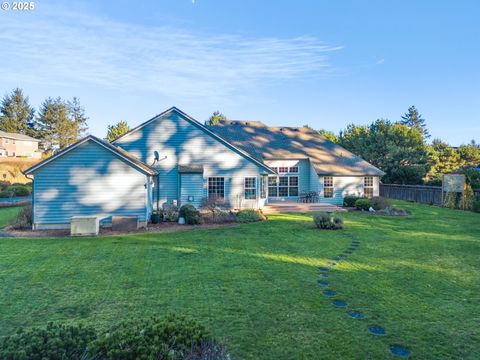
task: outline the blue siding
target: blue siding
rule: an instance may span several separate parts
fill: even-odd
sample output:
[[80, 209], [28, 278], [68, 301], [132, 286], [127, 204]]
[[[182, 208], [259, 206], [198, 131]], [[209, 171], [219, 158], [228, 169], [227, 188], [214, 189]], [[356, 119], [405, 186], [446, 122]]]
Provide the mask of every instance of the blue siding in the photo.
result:
[[[180, 205], [190, 204], [196, 207], [196, 208], [200, 207], [202, 198], [206, 195], [203, 177], [203, 174], [197, 174], [181, 174], [180, 180], [181, 194], [180, 201]], [[189, 196], [193, 196], [193, 201], [188, 201]]]
[[112, 215], [137, 215], [141, 221], [145, 221], [147, 214], [147, 176], [141, 173], [116, 155], [92, 141], [88, 141], [60, 157], [40, 168], [34, 172], [34, 224], [69, 224], [71, 216], [88, 215], [98, 215], [107, 222]]
[[[160, 161], [154, 165], [160, 175], [160, 204], [180, 200], [178, 165], [201, 164], [204, 169], [203, 179], [205, 184], [207, 178], [211, 176], [221, 176], [225, 177], [226, 196], [232, 207], [257, 207], [260, 199], [250, 200], [243, 199], [243, 184], [245, 176], [258, 176], [266, 171], [264, 169], [233, 150], [194, 125], [176, 111], [171, 111], [145, 126], [119, 139], [115, 143], [148, 164], [154, 164], [154, 151], [158, 151], [160, 155]], [[206, 196], [206, 189], [204, 185], [203, 196]]]

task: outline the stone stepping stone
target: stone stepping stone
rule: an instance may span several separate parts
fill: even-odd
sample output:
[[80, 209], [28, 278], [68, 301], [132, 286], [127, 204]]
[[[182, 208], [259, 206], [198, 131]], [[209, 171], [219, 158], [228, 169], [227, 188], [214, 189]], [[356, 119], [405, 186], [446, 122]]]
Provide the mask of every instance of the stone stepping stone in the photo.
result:
[[320, 277], [327, 278], [328, 277], [328, 273], [322, 273], [321, 272]]
[[379, 336], [386, 336], [386, 331], [383, 327], [376, 325], [371, 325], [373, 326], [369, 326], [368, 329], [370, 333]]
[[346, 254], [352, 254], [353, 252], [353, 250], [348, 250], [348, 249], [343, 252]]
[[393, 355], [401, 357], [406, 357], [410, 356], [411, 352], [405, 347], [401, 345], [396, 345], [396, 344], [390, 346], [390, 351]]
[[324, 296], [328, 297], [332, 297], [336, 296], [336, 292], [331, 290], [324, 290], [323, 293]]
[[330, 269], [326, 267], [319, 267], [319, 270], [323, 272], [327, 272], [331, 270]]
[[342, 300], [333, 300], [332, 303], [335, 307], [342, 308], [346, 308], [348, 306], [347, 302], [346, 302]]
[[320, 280], [319, 279], [318, 284], [321, 286], [328, 286], [329, 284], [329, 282], [328, 281]]
[[358, 311], [350, 311], [346, 313], [348, 314], [347, 315], [354, 319], [361, 319], [365, 318], [365, 315], [362, 313]]
[[336, 256], [331, 259], [335, 261], [341, 260], [342, 259], [338, 256]]
[[330, 267], [333, 266], [337, 265], [336, 264], [335, 262], [328, 262], [326, 265]]

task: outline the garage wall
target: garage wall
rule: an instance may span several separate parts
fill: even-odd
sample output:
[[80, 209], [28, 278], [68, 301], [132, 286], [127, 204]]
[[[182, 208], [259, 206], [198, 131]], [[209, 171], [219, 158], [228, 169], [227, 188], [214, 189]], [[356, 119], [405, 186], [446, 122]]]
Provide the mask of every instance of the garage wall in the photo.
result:
[[39, 228], [68, 228], [71, 216], [97, 215], [101, 218], [103, 223], [110, 222], [113, 215], [137, 215], [140, 221], [146, 221], [149, 211], [148, 206], [149, 178], [135, 169], [127, 162], [93, 141], [88, 141], [40, 168], [34, 172], [34, 227]]

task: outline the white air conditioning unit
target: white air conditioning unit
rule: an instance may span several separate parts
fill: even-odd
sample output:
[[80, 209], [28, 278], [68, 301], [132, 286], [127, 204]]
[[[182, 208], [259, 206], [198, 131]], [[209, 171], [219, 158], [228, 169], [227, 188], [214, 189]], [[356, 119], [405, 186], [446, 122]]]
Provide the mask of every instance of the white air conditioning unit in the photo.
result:
[[99, 231], [99, 217], [95, 216], [75, 216], [70, 218], [71, 236], [79, 236], [98, 235]]

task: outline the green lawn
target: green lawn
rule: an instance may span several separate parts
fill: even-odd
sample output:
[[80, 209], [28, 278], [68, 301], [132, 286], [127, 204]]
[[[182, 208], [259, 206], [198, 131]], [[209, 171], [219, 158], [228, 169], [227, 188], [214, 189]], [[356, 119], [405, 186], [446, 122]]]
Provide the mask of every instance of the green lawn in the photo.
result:
[[[0, 239], [0, 335], [10, 334], [22, 326], [43, 325], [52, 320], [88, 322], [102, 328], [127, 316], [141, 316], [173, 310], [196, 317], [224, 341], [235, 359], [330, 359], [389, 358], [388, 345], [396, 343], [407, 345], [415, 359], [480, 358], [480, 263], [480, 214], [402, 203], [414, 213], [410, 218], [375, 217], [359, 213], [345, 213], [346, 231], [316, 231], [308, 214], [272, 215], [267, 222], [224, 228], [171, 233], [70, 239]], [[353, 254], [335, 266], [328, 279], [339, 298], [347, 301], [351, 309], [361, 310], [368, 316], [362, 320], [350, 319], [344, 310], [333, 307], [317, 284], [319, 267], [351, 244], [351, 235], [359, 237], [362, 243]], [[384, 326], [388, 333], [385, 338], [368, 334], [367, 327], [372, 324]]]
[[21, 208], [22, 207], [9, 207], [7, 208], [0, 208], [0, 229], [1, 229], [6, 226], [12, 221], [14, 220]]

